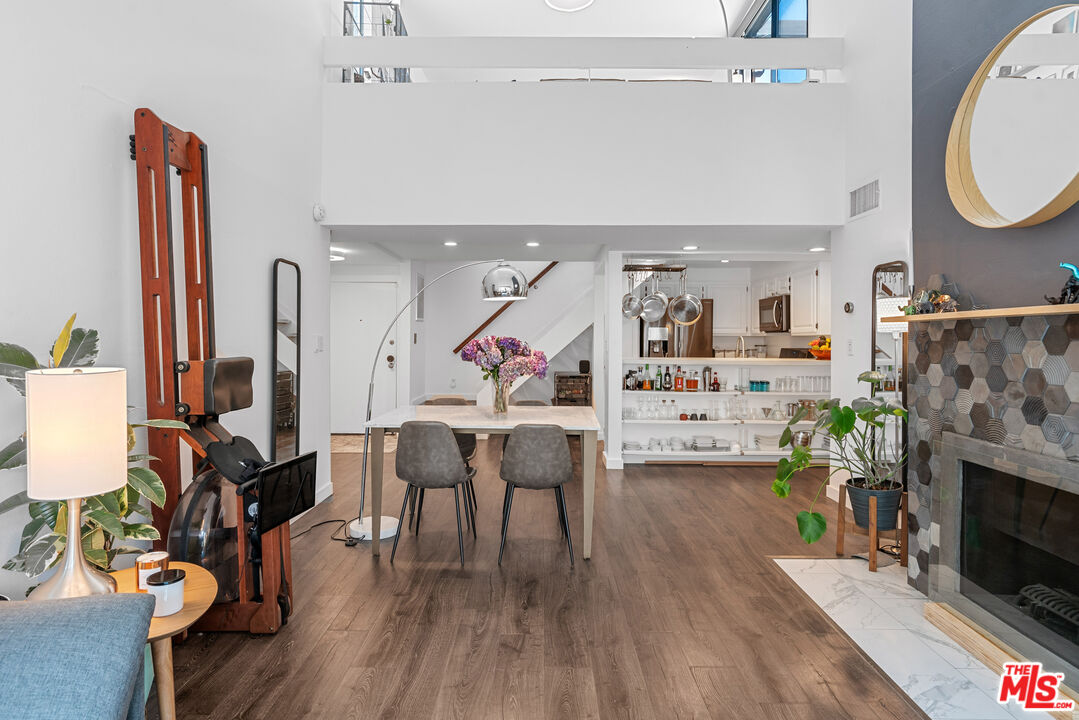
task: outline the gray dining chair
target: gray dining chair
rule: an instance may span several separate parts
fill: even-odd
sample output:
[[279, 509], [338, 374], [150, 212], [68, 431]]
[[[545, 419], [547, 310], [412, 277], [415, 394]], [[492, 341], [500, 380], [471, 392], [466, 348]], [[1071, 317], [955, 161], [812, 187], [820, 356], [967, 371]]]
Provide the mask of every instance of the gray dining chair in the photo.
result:
[[[466, 467], [471, 467], [471, 462], [474, 458], [477, 450], [477, 438], [475, 434], [467, 433], [455, 433], [454, 435]], [[445, 406], [463, 406], [468, 404], [465, 398], [459, 395], [440, 395], [425, 401], [424, 405]], [[465, 488], [466, 492], [466, 500], [471, 506], [472, 511], [466, 516], [466, 520], [470, 523], [469, 517], [474, 517], [478, 504], [473, 481], [470, 479]], [[410, 504], [409, 529], [413, 528], [413, 520], [417, 513], [417, 502], [415, 496]], [[416, 532], [418, 533], [418, 520]], [[469, 528], [473, 527], [469, 524]]]
[[500, 547], [498, 563], [501, 565], [511, 514], [514, 489], [546, 490], [551, 489], [555, 491], [559, 522], [568, 545], [571, 567], [574, 563], [573, 551], [563, 486], [573, 478], [573, 466], [565, 431], [560, 426], [541, 424], [518, 424], [510, 433], [501, 464], [500, 475], [506, 484]]
[[[435, 421], [410, 421], [402, 424], [399, 434], [395, 463], [396, 475], [407, 483], [400, 514], [400, 520], [394, 540], [390, 563], [393, 563], [401, 532], [401, 527], [410, 497], [419, 494], [416, 528], [418, 534], [425, 491], [429, 489], [454, 489], [460, 561], [464, 567], [463, 538], [461, 523], [461, 508], [459, 487], [463, 489], [471, 480], [476, 470], [466, 466], [461, 456], [452, 431], [447, 424]], [[467, 501], [465, 507], [466, 516], [471, 516], [473, 510]], [[472, 516], [470, 525], [475, 539], [475, 520]]]
[[[539, 406], [546, 407], [550, 404], [542, 400], [521, 400], [512, 403], [513, 405], [522, 407], [533, 406]], [[504, 451], [509, 438], [509, 434], [503, 436], [503, 451]]]

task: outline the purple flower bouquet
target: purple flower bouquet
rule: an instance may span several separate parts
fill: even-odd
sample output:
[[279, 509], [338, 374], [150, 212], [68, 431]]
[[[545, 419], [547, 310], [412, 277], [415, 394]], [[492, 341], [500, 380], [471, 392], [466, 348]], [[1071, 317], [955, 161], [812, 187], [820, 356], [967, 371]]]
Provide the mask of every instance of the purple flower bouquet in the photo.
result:
[[545, 378], [547, 373], [547, 358], [542, 351], [534, 350], [525, 342], [513, 337], [493, 336], [487, 336], [469, 341], [460, 354], [463, 360], [472, 362], [481, 368], [484, 372], [483, 378], [493, 380], [495, 395], [494, 410], [498, 412], [506, 412], [506, 390], [518, 378], [530, 376]]

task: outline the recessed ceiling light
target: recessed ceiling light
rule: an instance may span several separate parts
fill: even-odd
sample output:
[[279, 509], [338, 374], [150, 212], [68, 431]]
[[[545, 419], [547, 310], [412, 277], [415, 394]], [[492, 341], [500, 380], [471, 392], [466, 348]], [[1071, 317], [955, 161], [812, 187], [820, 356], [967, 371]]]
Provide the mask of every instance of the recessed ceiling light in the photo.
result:
[[723, 259], [722, 258], [721, 263], [728, 263], [731, 261], [728, 259]]
[[527, 247], [537, 247], [541, 244], [540, 243], [536, 241], [529, 241], [525, 243]]
[[698, 245], [686, 245], [681, 248], [685, 251], [694, 251], [698, 249]]
[[338, 262], [346, 260], [343, 255], [339, 255], [331, 254], [329, 257], [330, 262]]
[[444, 246], [451, 247], [456, 247], [458, 243], [452, 240], [448, 240], [443, 242]]
[[808, 250], [810, 252], [816, 253], [820, 252], [824, 252], [827, 251], [827, 247], [821, 247], [817, 246], [819, 247], [813, 247]]

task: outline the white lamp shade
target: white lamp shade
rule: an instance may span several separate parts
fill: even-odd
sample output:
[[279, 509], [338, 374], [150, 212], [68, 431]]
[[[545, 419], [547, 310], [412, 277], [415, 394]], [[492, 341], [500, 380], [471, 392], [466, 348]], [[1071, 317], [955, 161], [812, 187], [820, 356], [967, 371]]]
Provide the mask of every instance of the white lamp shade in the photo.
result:
[[909, 304], [910, 298], [903, 296], [894, 296], [890, 297], [880, 297], [876, 298], [877, 312], [877, 331], [883, 333], [904, 333], [908, 331], [908, 326], [906, 322], [884, 322], [882, 318], [899, 316], [904, 313], [899, 309]]
[[120, 488], [126, 483], [127, 463], [127, 414], [126, 369], [97, 367], [31, 370], [26, 373], [27, 447], [28, 478], [27, 491], [29, 497], [40, 500], [63, 500], [93, 496]]

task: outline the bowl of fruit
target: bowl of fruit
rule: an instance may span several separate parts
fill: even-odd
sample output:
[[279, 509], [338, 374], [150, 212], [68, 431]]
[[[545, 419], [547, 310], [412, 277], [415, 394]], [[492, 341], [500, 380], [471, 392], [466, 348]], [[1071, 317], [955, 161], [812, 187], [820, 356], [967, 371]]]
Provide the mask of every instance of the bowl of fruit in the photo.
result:
[[816, 358], [822, 360], [831, 360], [831, 338], [826, 336], [821, 336], [809, 343], [810, 353]]

